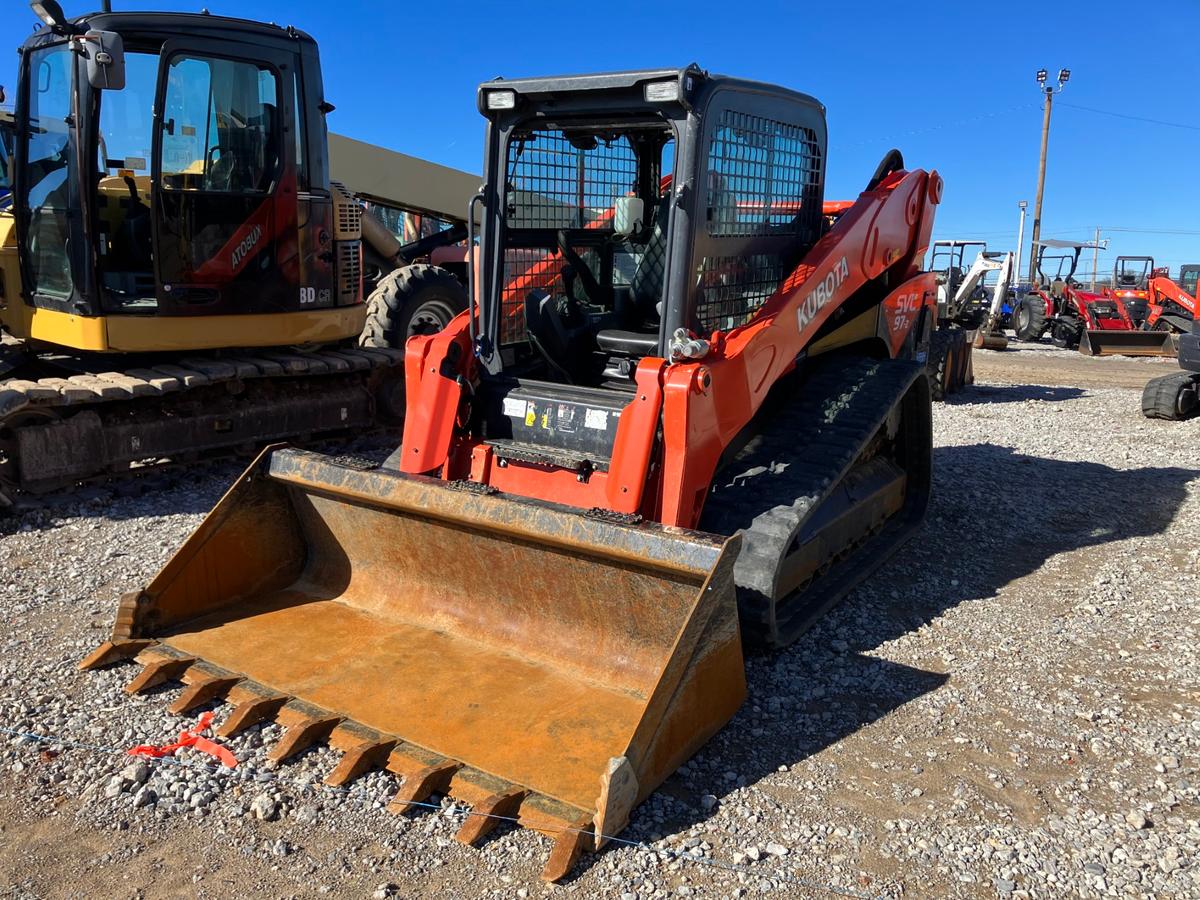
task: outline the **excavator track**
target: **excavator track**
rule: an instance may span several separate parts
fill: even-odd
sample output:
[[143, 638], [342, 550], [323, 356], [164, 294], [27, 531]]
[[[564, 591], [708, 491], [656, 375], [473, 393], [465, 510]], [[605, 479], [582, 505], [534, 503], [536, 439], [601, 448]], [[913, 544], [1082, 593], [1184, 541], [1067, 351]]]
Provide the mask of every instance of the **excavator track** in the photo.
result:
[[929, 387], [923, 365], [914, 362], [844, 358], [814, 363], [798, 394], [773, 411], [769, 426], [738, 454], [715, 481], [701, 521], [702, 530], [728, 535], [740, 532], [744, 541], [734, 570], [743, 635], [757, 643], [780, 647], [795, 640], [858, 583], [889, 557], [922, 521], [928, 500], [932, 438]]
[[145, 473], [151, 469], [257, 450], [262, 444], [283, 439], [303, 441], [370, 428], [376, 424], [379, 388], [393, 376], [398, 384], [402, 373], [402, 353], [393, 349], [346, 347], [308, 351], [265, 350], [215, 356], [196, 355], [117, 370], [75, 373], [65, 368], [51, 376], [11, 377], [0, 381], [0, 508], [17, 505], [25, 498], [73, 489], [77, 485]]

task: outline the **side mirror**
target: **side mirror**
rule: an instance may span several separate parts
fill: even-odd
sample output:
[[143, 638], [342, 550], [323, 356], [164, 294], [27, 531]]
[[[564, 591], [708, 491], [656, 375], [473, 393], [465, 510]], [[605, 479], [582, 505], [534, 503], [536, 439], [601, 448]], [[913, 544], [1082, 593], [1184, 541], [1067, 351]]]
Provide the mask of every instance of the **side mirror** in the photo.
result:
[[642, 229], [644, 220], [644, 203], [641, 198], [633, 197], [622, 197], [616, 198], [613, 225], [615, 233], [625, 236], [633, 235]]
[[84, 36], [82, 42], [87, 62], [88, 83], [94, 88], [100, 90], [122, 90], [125, 86], [125, 61], [122, 38], [118, 33], [101, 31], [89, 31]]

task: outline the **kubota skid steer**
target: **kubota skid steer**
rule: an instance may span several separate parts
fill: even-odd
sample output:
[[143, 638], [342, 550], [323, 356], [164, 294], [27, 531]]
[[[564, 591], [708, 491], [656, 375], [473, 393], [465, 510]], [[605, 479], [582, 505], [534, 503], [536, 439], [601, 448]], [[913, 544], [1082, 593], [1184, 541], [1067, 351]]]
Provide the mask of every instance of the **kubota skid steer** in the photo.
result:
[[931, 449], [930, 394], [923, 364], [936, 311], [935, 277], [919, 270], [943, 184], [937, 174], [908, 170], [892, 150], [858, 199], [827, 218], [822, 204], [826, 141], [824, 108], [812, 98], [781, 88], [717, 76], [692, 68], [486, 83], [478, 106], [489, 122], [481, 239], [473, 306], [437, 335], [413, 337], [406, 346], [407, 414], [403, 444], [384, 465], [282, 448], [263, 454], [147, 588], [123, 599], [112, 639], [83, 663], [91, 667], [135, 656], [145, 667], [129, 690], [178, 679], [188, 684], [175, 711], [223, 697], [237, 705], [221, 729], [227, 735], [271, 715], [289, 728], [271, 756], [281, 760], [324, 738], [348, 753], [328, 779], [338, 784], [373, 766], [403, 775], [395, 811], [444, 792], [473, 804], [458, 837], [474, 842], [506, 816], [558, 838], [543, 876], [554, 880], [625, 825], [633, 808], [731, 718], [745, 696], [741, 633], [771, 645], [789, 642], [885, 559], [919, 525], [928, 499]]

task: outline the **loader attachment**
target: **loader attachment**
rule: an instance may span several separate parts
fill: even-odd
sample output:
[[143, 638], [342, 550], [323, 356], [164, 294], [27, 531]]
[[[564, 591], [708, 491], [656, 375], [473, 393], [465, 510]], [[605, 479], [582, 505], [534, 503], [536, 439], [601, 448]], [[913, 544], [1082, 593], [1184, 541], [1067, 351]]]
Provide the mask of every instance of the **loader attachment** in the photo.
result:
[[404, 475], [360, 461], [289, 449], [265, 451], [144, 591], [124, 597], [112, 639], [82, 664], [87, 668], [135, 655], [146, 667], [129, 687], [131, 691], [176, 679], [189, 685], [171, 709], [181, 713], [218, 697], [236, 705], [218, 732], [229, 735], [270, 715], [288, 728], [270, 756], [280, 761], [320, 739], [348, 752], [328, 781], [339, 784], [374, 766], [404, 777], [391, 809], [400, 813], [436, 794], [448, 794], [473, 806], [458, 837], [473, 843], [506, 816], [559, 838], [544, 877], [562, 878], [582, 850], [594, 849], [626, 824], [630, 811], [729, 720], [744, 699], [745, 683], [732, 575], [739, 541], [480, 491], [477, 486]]
[[1178, 339], [1173, 333], [1161, 331], [1088, 329], [1084, 331], [1079, 346], [1079, 351], [1086, 354], [1096, 356], [1122, 355], [1127, 356], [1153, 356], [1176, 357], [1178, 353]]
[[998, 330], [989, 330], [984, 327], [973, 331], [970, 342], [973, 348], [1002, 351], [1007, 349], [1009, 344], [1009, 338]]

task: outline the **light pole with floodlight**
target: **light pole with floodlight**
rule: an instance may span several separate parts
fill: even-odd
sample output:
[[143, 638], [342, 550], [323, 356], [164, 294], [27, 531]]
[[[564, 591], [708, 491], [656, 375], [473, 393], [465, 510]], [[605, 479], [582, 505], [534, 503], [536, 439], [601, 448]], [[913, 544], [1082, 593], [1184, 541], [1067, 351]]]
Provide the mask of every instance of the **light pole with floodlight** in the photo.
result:
[[1030, 283], [1036, 280], [1036, 266], [1037, 244], [1040, 239], [1041, 218], [1049, 131], [1053, 96], [1063, 90], [1070, 76], [1070, 69], [1063, 68], [1058, 71], [1058, 87], [1047, 84], [1048, 74], [1046, 69], [1039, 69], [1036, 75], [1038, 84], [1044, 95], [1044, 114], [1038, 179], [1033, 222], [1029, 272]]

